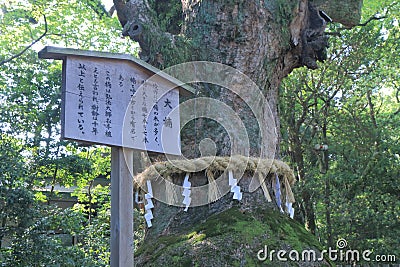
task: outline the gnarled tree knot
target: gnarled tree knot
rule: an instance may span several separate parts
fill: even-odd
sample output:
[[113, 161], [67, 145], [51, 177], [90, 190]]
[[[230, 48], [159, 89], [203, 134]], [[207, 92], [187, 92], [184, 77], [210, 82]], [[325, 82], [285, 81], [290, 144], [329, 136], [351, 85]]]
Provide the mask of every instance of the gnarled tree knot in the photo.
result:
[[137, 41], [137, 37], [141, 34], [143, 30], [143, 26], [139, 23], [131, 22], [133, 21], [128, 21], [124, 26], [122, 31], [122, 35], [124, 36], [128, 36], [133, 40]]
[[307, 22], [305, 29], [301, 32], [302, 48], [301, 61], [301, 65], [305, 66], [311, 69], [317, 69], [318, 67], [316, 61], [324, 61], [327, 57], [326, 53], [326, 49], [328, 46], [328, 37], [325, 33], [325, 29], [328, 22], [332, 22], [330, 18], [325, 12], [318, 10], [310, 3], [308, 3]]

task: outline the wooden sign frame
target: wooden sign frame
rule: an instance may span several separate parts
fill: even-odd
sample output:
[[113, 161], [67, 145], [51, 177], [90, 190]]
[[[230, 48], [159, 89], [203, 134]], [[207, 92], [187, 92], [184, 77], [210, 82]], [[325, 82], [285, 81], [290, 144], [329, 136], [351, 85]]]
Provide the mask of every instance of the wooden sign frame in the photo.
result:
[[[123, 266], [134, 266], [133, 214], [133, 158], [134, 148], [146, 150], [146, 147], [138, 147], [132, 146], [124, 147], [125, 142], [119, 143], [108, 143], [93, 141], [84, 138], [76, 137], [65, 135], [65, 129], [62, 129], [62, 136], [65, 138], [85, 142], [91, 144], [103, 144], [111, 146], [111, 245], [111, 257], [110, 261], [112, 267]], [[155, 81], [159, 81], [167, 84], [172, 88], [177, 88], [180, 95], [190, 95], [194, 94], [193, 88], [184, 84], [178, 80], [142, 61], [129, 55], [103, 52], [91, 51], [47, 46], [38, 53], [39, 58], [46, 59], [50, 59], [63, 60], [63, 84], [62, 111], [63, 109], [62, 126], [66, 120], [65, 116], [66, 106], [65, 99], [67, 88], [67, 76], [69, 73], [66, 68], [68, 59], [75, 58], [84, 58], [85, 60], [102, 61], [122, 62], [135, 68], [148, 77], [155, 77]], [[163, 152], [162, 148], [161, 150], [151, 150], [157, 152]], [[177, 151], [171, 150], [175, 155]]]

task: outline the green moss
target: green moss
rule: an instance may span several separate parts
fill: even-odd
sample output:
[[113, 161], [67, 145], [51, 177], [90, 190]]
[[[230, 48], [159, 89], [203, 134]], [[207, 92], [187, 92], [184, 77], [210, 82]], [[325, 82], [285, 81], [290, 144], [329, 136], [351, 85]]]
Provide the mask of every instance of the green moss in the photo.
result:
[[191, 259], [187, 257], [177, 256], [172, 256], [172, 260], [173, 266], [180, 266], [184, 267], [188, 266], [188, 267], [192, 266], [192, 261]]
[[320, 249], [321, 247], [317, 240], [299, 224], [278, 212], [261, 208], [252, 212], [242, 213], [237, 206], [220, 213], [210, 216], [206, 221], [189, 229], [183, 229], [179, 235], [162, 236], [156, 240], [150, 241], [139, 249], [137, 255], [148, 259], [150, 266], [219, 266], [223, 265], [234, 266], [280, 266], [275, 262], [260, 262], [257, 258], [257, 252], [266, 245], [272, 249], [292, 248], [300, 251], [304, 249], [316, 248]]
[[240, 267], [240, 262], [236, 261], [232, 263], [232, 266], [235, 267]]
[[157, 242], [151, 243], [149, 243], [138, 248], [135, 255], [139, 256], [139, 255], [148, 253], [152, 251], [154, 251], [159, 247], [168, 247], [175, 244], [178, 244], [183, 241], [187, 240], [186, 236], [174, 235], [170, 235], [172, 236], [162, 236], [157, 239]]
[[200, 233], [195, 232], [191, 233], [187, 236], [189, 240], [190, 240], [192, 244], [195, 244], [202, 241], [206, 238], [206, 235], [204, 233]]
[[275, 5], [276, 13], [275, 11], [276, 20], [278, 23], [284, 26], [288, 26], [289, 24], [293, 18], [293, 11], [295, 7], [298, 3], [298, 1], [289, 0], [291, 1], [283, 0], [277, 0], [275, 1]]
[[298, 1], [290, 0], [291, 1], [283, 0], [276, 0], [274, 8], [275, 20], [280, 28], [276, 29], [281, 31], [281, 34], [282, 40], [279, 42], [285, 44], [290, 44], [290, 40], [291, 34], [290, 36], [289, 26], [293, 18], [294, 14], [294, 10], [296, 6], [297, 4], [298, 6]]
[[[301, 250], [305, 248], [313, 247], [315, 248], [322, 249], [321, 245], [312, 234], [311, 234], [300, 224], [293, 220], [288, 220], [286, 217], [271, 210], [259, 210], [260, 218], [262, 221], [269, 220], [269, 226], [272, 232], [284, 240], [286, 240], [288, 244], [290, 244], [293, 249]], [[269, 243], [265, 245], [270, 245]]]
[[197, 235], [197, 232], [192, 232], [188, 234], [187, 237], [189, 239], [190, 239], [196, 235]]
[[193, 42], [189, 39], [181, 35], [175, 35], [172, 43], [169, 35], [161, 35], [153, 30], [150, 25], [143, 25], [143, 29], [144, 43], [146, 44], [145, 51], [145, 55], [149, 57], [149, 62], [154, 66], [158, 68], [162, 69], [185, 62], [190, 61], [193, 50]]
[[246, 255], [245, 259], [246, 263], [246, 266], [249, 267], [257, 266], [257, 262], [254, 260], [257, 260], [250, 255]]
[[164, 1], [152, 0], [148, 2], [150, 3], [151, 9], [155, 11], [153, 15], [157, 20], [158, 24], [163, 31], [166, 31], [174, 34], [178, 34], [180, 32], [182, 24], [182, 4], [180, 0]]

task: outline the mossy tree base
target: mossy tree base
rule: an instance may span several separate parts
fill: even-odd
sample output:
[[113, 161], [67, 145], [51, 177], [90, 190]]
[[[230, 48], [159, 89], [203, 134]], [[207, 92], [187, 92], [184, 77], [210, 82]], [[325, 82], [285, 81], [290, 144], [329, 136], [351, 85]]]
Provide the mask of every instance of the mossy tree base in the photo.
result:
[[304, 249], [313, 249], [317, 251], [321, 251], [321, 246], [313, 235], [306, 231], [302, 225], [275, 210], [260, 207], [253, 210], [242, 210], [239, 204], [220, 213], [212, 215], [200, 223], [187, 228], [183, 224], [180, 231], [172, 234], [161, 235], [153, 242], [149, 241], [138, 248], [135, 261], [138, 266], [330, 266], [329, 262], [281, 262], [276, 259], [272, 262], [268, 259], [264, 261], [258, 260], [257, 253], [267, 246], [269, 250], [278, 250], [283, 249], [287, 251], [296, 250], [300, 252]]
[[[135, 263], [139, 266], [264, 266], [329, 266], [326, 262], [300, 262], [259, 261], [256, 254], [267, 246], [269, 250], [298, 250], [301, 256], [302, 249], [313, 249], [320, 252], [321, 246], [313, 235], [305, 230], [303, 226], [285, 214], [281, 213], [275, 201], [273, 185], [274, 179], [267, 178], [266, 185], [273, 199], [272, 203], [268, 202], [261, 187], [253, 192], [249, 192], [251, 176], [245, 175], [239, 182], [243, 196], [242, 201], [232, 200], [232, 193], [228, 193], [216, 201], [204, 206], [190, 207], [186, 213], [182, 207], [170, 206], [159, 201], [154, 202], [152, 227], [148, 229], [143, 243], [135, 252]], [[199, 174], [191, 177], [192, 185], [197, 186], [205, 177]], [[286, 202], [286, 197], [282, 197], [282, 203]], [[285, 195], [284, 187], [281, 195]]]

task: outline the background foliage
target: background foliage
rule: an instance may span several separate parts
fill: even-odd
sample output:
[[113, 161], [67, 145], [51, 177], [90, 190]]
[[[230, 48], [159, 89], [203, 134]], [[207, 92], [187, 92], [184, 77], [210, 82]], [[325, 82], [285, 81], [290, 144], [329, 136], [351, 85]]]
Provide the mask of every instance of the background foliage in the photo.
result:
[[[95, 179], [109, 180], [110, 166], [110, 150], [103, 147], [83, 147], [72, 142], [60, 141], [60, 125], [59, 125], [61, 77], [61, 62], [37, 59], [37, 52], [45, 45], [49, 45], [123, 53], [137, 53], [130, 42], [120, 37], [120, 24], [116, 18], [111, 18], [99, 1], [36, 1], [0, 1], [0, 199], [0, 262], [5, 266], [106, 266], [109, 261], [109, 213], [110, 201], [108, 185], [95, 183]], [[63, 194], [56, 190], [60, 186], [70, 188], [71, 193], [68, 198], [74, 197], [79, 202], [74, 207], [63, 210], [52, 205], [54, 199], [66, 198]], [[71, 246], [73, 236], [75, 245]]]
[[[47, 44], [85, 49], [136, 54], [135, 45], [120, 36], [121, 29], [118, 20], [109, 16], [99, 1], [64, 1], [60, 0], [42, 1], [0, 1], [0, 243], [0, 261], [3, 266], [105, 266], [109, 264], [109, 189], [107, 185], [95, 183], [96, 179], [109, 180], [109, 149], [102, 147], [83, 147], [72, 142], [60, 141], [59, 111], [61, 80], [61, 63], [37, 59], [37, 51]], [[364, 25], [348, 30], [332, 24], [328, 30], [331, 34], [329, 58], [317, 71], [298, 69], [286, 78], [281, 88], [282, 154], [284, 160], [291, 162], [298, 175], [299, 182], [296, 191], [298, 206], [296, 219], [306, 223], [305, 206], [310, 204], [316, 226], [306, 225], [326, 245], [334, 246], [337, 238], [345, 238], [353, 249], [373, 249], [375, 253], [394, 254], [399, 256], [400, 206], [399, 187], [400, 167], [400, 129], [399, 24], [399, 5], [390, 1], [369, 1], [364, 4]], [[60, 209], [52, 205], [51, 199], [63, 197], [57, 190], [59, 185], [70, 188], [78, 203], [72, 208]], [[329, 144], [329, 151], [323, 152], [314, 150], [315, 144]], [[164, 27], [174, 30], [174, 25], [170, 25], [166, 15]], [[76, 237], [72, 247], [72, 237]]]
[[[329, 58], [317, 71], [295, 70], [282, 84], [281, 91], [282, 99], [281, 103], [283, 146], [286, 159], [291, 161], [300, 181], [296, 189], [298, 198], [306, 192], [311, 192], [311, 203], [315, 216], [315, 226], [313, 230], [324, 244], [335, 247], [337, 239], [345, 238], [352, 249], [373, 250], [374, 254], [399, 255], [400, 207], [399, 189], [400, 167], [400, 130], [399, 43], [399, 4], [388, 1], [365, 1], [362, 25], [349, 30], [342, 29], [340, 25], [330, 25], [328, 31], [331, 35], [330, 42]], [[304, 202], [299, 201], [297, 219], [304, 222], [305, 218]], [[328, 151], [318, 151], [313, 148], [318, 144], [328, 144]]]

